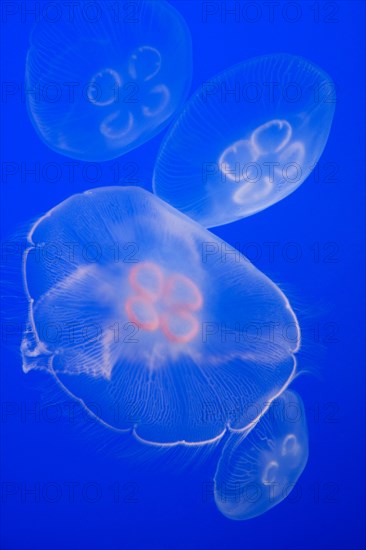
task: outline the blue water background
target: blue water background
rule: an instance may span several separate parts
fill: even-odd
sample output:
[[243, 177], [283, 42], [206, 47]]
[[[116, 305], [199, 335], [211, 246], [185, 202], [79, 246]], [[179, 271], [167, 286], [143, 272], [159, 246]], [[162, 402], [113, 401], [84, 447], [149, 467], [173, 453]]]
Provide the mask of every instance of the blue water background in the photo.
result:
[[[338, 99], [333, 127], [318, 169], [295, 193], [271, 208], [252, 217], [217, 229], [216, 234], [245, 251], [251, 260], [286, 291], [303, 327], [303, 346], [298, 356], [300, 370], [309, 372], [295, 381], [294, 387], [302, 396], [308, 416], [310, 457], [296, 494], [267, 514], [248, 522], [233, 522], [223, 517], [216, 509], [210, 490], [215, 459], [190, 461], [184, 456], [161, 456], [158, 460], [121, 458], [119, 445], [113, 452], [114, 441], [103, 450], [104, 434], [85, 429], [82, 421], [71, 421], [64, 405], [62, 419], [47, 406], [58, 398], [40, 375], [23, 374], [15, 336], [1, 348], [1, 482], [1, 549], [6, 550], [358, 550], [365, 548], [364, 516], [365, 466], [365, 380], [364, 307], [365, 257], [364, 253], [365, 145], [364, 123], [365, 5], [363, 1], [317, 2], [274, 2], [272, 16], [267, 2], [240, 2], [241, 14], [236, 21], [229, 13], [225, 19], [225, 2], [210, 2], [216, 13], [203, 20], [204, 3], [191, 0], [175, 0], [171, 2], [185, 17], [193, 34], [194, 72], [192, 91], [216, 73], [247, 58], [277, 51], [302, 55], [326, 70], [336, 82]], [[14, 163], [18, 173], [1, 178], [2, 235], [5, 241], [26, 230], [27, 224], [70, 195], [96, 186], [130, 182], [150, 189], [153, 164], [164, 133], [117, 161], [100, 165], [101, 175], [93, 182], [94, 169], [77, 162], [74, 181], [68, 176], [67, 159], [48, 149], [38, 138], [28, 118], [25, 104], [17, 92], [2, 101], [1, 146], [3, 163]], [[20, 19], [25, 2], [2, 2], [2, 80], [22, 85], [29, 33], [35, 20], [31, 13]], [[62, 172], [59, 181], [36, 180], [32, 175], [21, 176], [21, 170], [36, 164], [57, 163]], [[19, 279], [15, 270], [8, 288], [16, 293]], [[18, 13], [6, 16], [4, 5], [14, 5]], [[34, 415], [29, 411], [36, 406], [40, 411]]]

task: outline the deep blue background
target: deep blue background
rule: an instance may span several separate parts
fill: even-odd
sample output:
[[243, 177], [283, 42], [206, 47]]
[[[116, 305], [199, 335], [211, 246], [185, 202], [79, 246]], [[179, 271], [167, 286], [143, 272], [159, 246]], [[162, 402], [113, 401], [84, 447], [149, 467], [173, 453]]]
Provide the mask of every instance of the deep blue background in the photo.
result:
[[[54, 423], [46, 415], [56, 411], [46, 406], [57, 398], [50, 389], [43, 393], [44, 377], [22, 373], [15, 335], [3, 346], [1, 369], [2, 391], [1, 548], [5, 550], [112, 550], [199, 550], [275, 549], [358, 550], [365, 548], [364, 517], [365, 464], [364, 307], [364, 147], [364, 33], [365, 3], [361, 1], [278, 3], [271, 21], [267, 2], [241, 2], [242, 12], [238, 22], [232, 16], [222, 19], [225, 3], [213, 3], [222, 11], [203, 22], [201, 1], [175, 0], [171, 2], [185, 17], [193, 34], [194, 72], [192, 91], [204, 80], [233, 64], [264, 53], [285, 52], [302, 55], [322, 67], [332, 76], [338, 88], [338, 103], [329, 142], [320, 161], [318, 177], [311, 176], [294, 194], [262, 213], [216, 230], [224, 239], [246, 249], [252, 261], [286, 291], [303, 327], [304, 341], [299, 357], [299, 368], [309, 372], [293, 384], [302, 395], [308, 415], [310, 447], [309, 463], [299, 482], [300, 492], [267, 514], [248, 522], [232, 522], [221, 516], [211, 499], [202, 496], [211, 477], [215, 460], [187, 462], [189, 458], [160, 456], [158, 461], [121, 458], [115, 441], [106, 449], [101, 449], [105, 435], [85, 429], [85, 420], [71, 422], [66, 414]], [[117, 184], [110, 162], [101, 166], [102, 176], [95, 182], [83, 178], [81, 162], [76, 170], [75, 182], [69, 180], [65, 166], [60, 181], [54, 182], [20, 177], [21, 163], [29, 167], [34, 163], [66, 163], [67, 159], [49, 150], [37, 137], [18, 93], [2, 102], [2, 161], [18, 163], [18, 174], [1, 180], [2, 233], [5, 240], [27, 227], [27, 223], [72, 194], [102, 184]], [[22, 84], [29, 31], [34, 21], [31, 15], [21, 22], [20, 12], [3, 19], [2, 80]], [[162, 134], [117, 162], [124, 171], [128, 161], [138, 164], [138, 184], [150, 189], [151, 173]], [[291, 241], [301, 255], [291, 262], [286, 254]], [[40, 418], [20, 410], [39, 404]], [[14, 270], [14, 285], [8, 283], [4, 293], [17, 291], [18, 279]], [[32, 487], [41, 490], [38, 498], [23, 492]], [[274, 258], [270, 258], [267, 243], [276, 243]], [[92, 503], [95, 493], [91, 484], [98, 484], [100, 499]], [[76, 487], [73, 499], [67, 490], [71, 483]], [[185, 471], [178, 468], [183, 459], [187, 464]], [[11, 267], [6, 264], [5, 275], [8, 280]], [[21, 9], [24, 3], [11, 3]]]

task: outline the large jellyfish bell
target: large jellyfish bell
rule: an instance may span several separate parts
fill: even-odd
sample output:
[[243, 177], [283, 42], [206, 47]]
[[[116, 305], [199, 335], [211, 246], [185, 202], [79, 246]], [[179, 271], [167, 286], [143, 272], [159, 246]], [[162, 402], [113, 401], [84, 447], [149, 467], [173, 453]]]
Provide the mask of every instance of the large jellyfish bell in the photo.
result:
[[308, 444], [307, 427], [304, 407], [300, 396], [294, 392], [287, 390], [272, 403], [269, 409], [249, 434], [231, 434], [224, 448], [215, 475], [215, 501], [220, 511], [229, 519], [244, 520], [259, 516], [278, 504], [291, 493], [306, 465], [308, 457]]
[[38, 220], [28, 235], [29, 247], [24, 256], [24, 279], [29, 302], [29, 323], [22, 342], [23, 370], [43, 369], [52, 374], [63, 387], [109, 428], [123, 431], [132, 430], [137, 437], [150, 443], [173, 445], [178, 443], [201, 444], [219, 439], [227, 428], [236, 431], [247, 429], [292, 380], [296, 370], [295, 353], [299, 346], [299, 327], [288, 301], [278, 287], [235, 250], [200, 226], [153, 195], [139, 188], [114, 187], [96, 189], [70, 197]]
[[324, 71], [304, 59], [292, 55], [278, 54], [248, 60], [225, 71], [202, 85], [189, 102], [163, 142], [156, 164], [154, 178], [154, 192], [160, 197], [207, 227], [218, 226], [251, 215], [279, 201], [294, 191], [308, 176], [318, 161], [328, 139], [335, 106], [334, 83]]
[[103, 161], [115, 158], [142, 144], [161, 130], [185, 99], [190, 85], [192, 68], [190, 34], [185, 22], [178, 12], [164, 0], [141, 0], [134, 2], [108, 2], [100, 0], [89, 4], [81, 3], [74, 6], [70, 13], [65, 10], [62, 18], [56, 21], [42, 20], [38, 22], [31, 36], [31, 44], [26, 61], [26, 82], [28, 109], [32, 123], [43, 141], [50, 147], [58, 152], [73, 158], [89, 161]]

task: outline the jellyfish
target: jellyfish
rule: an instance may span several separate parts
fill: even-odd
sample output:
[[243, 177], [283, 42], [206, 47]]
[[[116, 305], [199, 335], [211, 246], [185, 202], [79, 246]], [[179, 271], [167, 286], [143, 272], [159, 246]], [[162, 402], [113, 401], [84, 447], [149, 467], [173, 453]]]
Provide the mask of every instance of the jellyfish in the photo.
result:
[[158, 445], [198, 445], [218, 441], [228, 429], [240, 432], [253, 424], [292, 380], [296, 372], [296, 353], [300, 344], [300, 332], [297, 320], [288, 300], [278, 287], [237, 251], [201, 226], [149, 192], [137, 187], [104, 187], [73, 195], [41, 217], [31, 228], [23, 261], [24, 284], [29, 306], [29, 316], [21, 347], [24, 372], [39, 369], [47, 372], [94, 417], [110, 430], [130, 432], [141, 441]]
[[278, 54], [251, 59], [233, 67], [205, 82], [189, 101], [162, 143], [155, 166], [153, 188], [156, 195], [207, 227], [219, 226], [251, 215], [283, 199], [303, 183], [318, 161], [325, 147], [331, 127], [335, 105], [334, 85], [331, 79], [324, 71], [303, 58], [285, 54]]
[[222, 514], [232, 520], [246, 520], [263, 514], [286, 498], [294, 488], [307, 463], [308, 455], [308, 442], [306, 418], [303, 403], [299, 395], [293, 391], [287, 390], [274, 401], [255, 427], [248, 433], [232, 434], [227, 441], [218, 464], [214, 481], [214, 492], [216, 505]]
[[37, 23], [31, 36], [31, 43], [26, 62], [26, 86], [28, 111], [32, 122], [41, 139], [52, 149], [66, 156], [85, 161], [106, 161], [122, 155], [149, 140], [167, 124], [169, 119], [185, 100], [190, 85], [192, 69], [191, 41], [188, 27], [179, 13], [164, 0], [141, 0], [137, 2], [111, 3], [100, 0], [89, 5], [76, 5], [71, 13], [56, 21], [43, 20]]

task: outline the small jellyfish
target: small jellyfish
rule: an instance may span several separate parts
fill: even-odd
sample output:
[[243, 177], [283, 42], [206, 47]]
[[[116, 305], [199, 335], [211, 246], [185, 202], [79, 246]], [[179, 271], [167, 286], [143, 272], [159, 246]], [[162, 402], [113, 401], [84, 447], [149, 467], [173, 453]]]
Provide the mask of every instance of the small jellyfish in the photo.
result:
[[331, 127], [335, 106], [334, 85], [328, 75], [321, 69], [304, 59], [292, 55], [278, 54], [248, 60], [225, 71], [202, 85], [189, 101], [162, 144], [155, 167], [153, 188], [157, 195], [206, 227], [219, 226], [256, 213], [279, 201], [294, 191], [308, 176], [318, 161], [325, 147]]
[[308, 457], [308, 442], [306, 418], [302, 400], [295, 392], [287, 390], [271, 404], [270, 408], [249, 433], [230, 435], [224, 448], [215, 474], [214, 485], [215, 501], [220, 511], [227, 517], [234, 520], [244, 520], [259, 516], [278, 504], [291, 493], [306, 465]]
[[192, 69], [191, 40], [187, 25], [179, 13], [164, 0], [140, 0], [136, 2], [110, 3], [100, 0], [89, 5], [76, 5], [72, 12], [57, 21], [40, 21], [34, 28], [26, 63], [26, 84], [28, 109], [31, 120], [41, 139], [52, 149], [67, 156], [84, 161], [106, 161], [122, 155], [150, 139], [166, 125], [169, 119], [185, 100], [190, 85]]
[[31, 229], [23, 263], [24, 281], [29, 304], [29, 322], [22, 341], [23, 370], [42, 369], [53, 375], [66, 391], [81, 401], [82, 405], [108, 428], [130, 432], [145, 442], [169, 445], [182, 444], [202, 444], [219, 439], [227, 429], [242, 431], [253, 423], [292, 380], [296, 371], [295, 354], [300, 344], [299, 325], [287, 299], [277, 286], [238, 252], [192, 220], [143, 189], [130, 187], [105, 187], [72, 196], [39, 219]]

